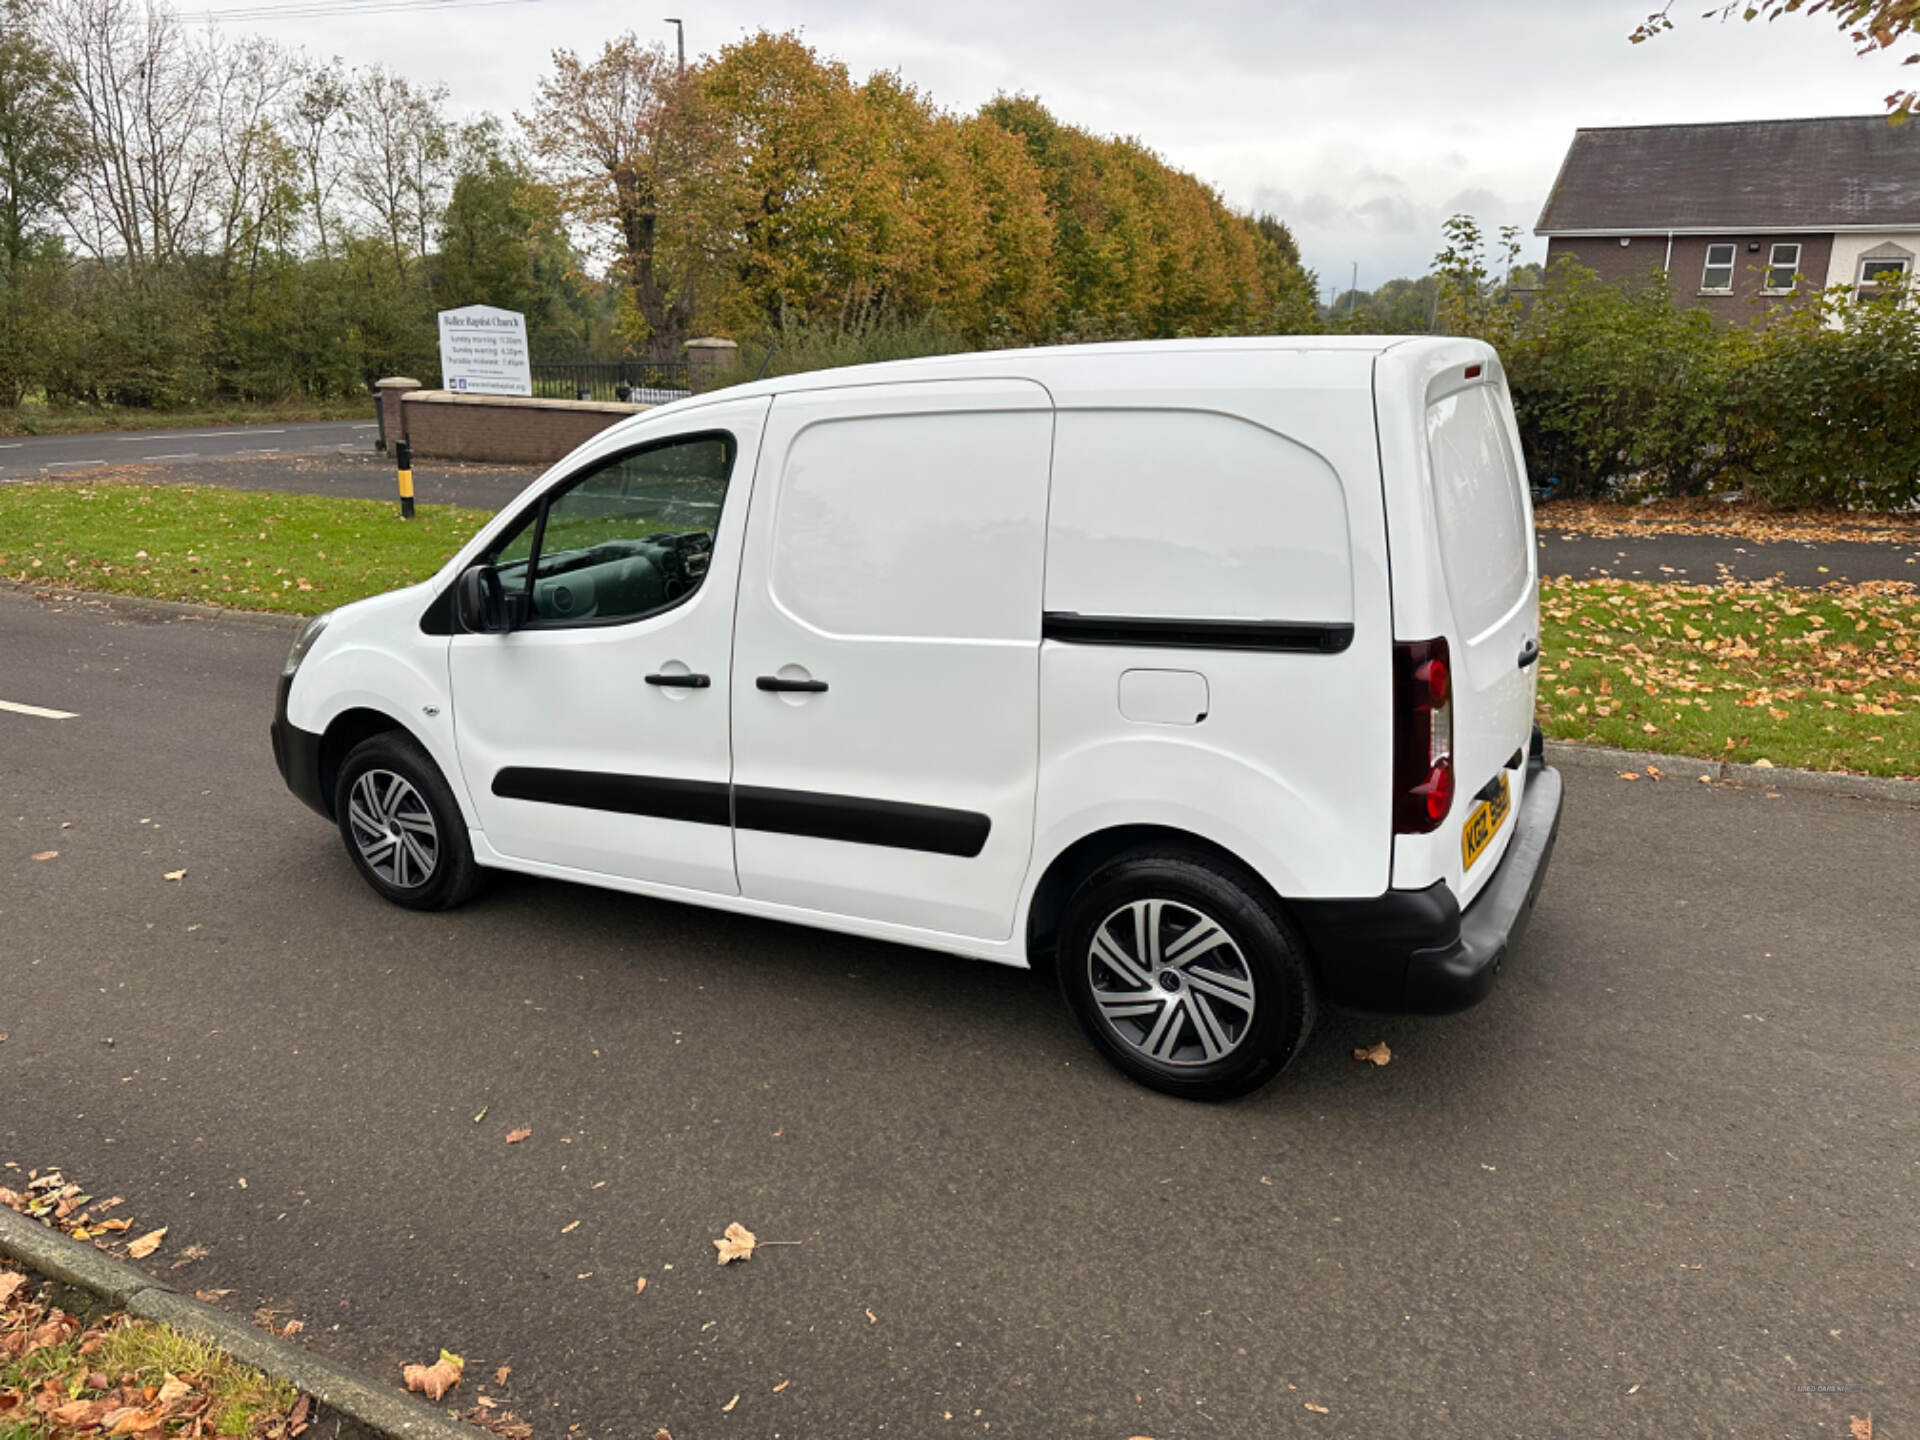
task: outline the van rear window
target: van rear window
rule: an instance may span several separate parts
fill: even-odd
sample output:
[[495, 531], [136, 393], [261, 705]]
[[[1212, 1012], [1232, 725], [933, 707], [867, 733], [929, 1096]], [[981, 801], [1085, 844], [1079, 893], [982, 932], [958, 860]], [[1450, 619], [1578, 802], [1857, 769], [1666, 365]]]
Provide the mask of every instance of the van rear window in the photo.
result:
[[1441, 558], [1453, 614], [1464, 640], [1471, 642], [1505, 616], [1525, 593], [1530, 572], [1529, 535], [1523, 476], [1509, 440], [1505, 419], [1493, 386], [1474, 385], [1444, 397], [1427, 408], [1427, 437]]
[[1046, 585], [1047, 609], [1095, 615], [1328, 622], [1351, 620], [1353, 604], [1348, 517], [1341, 479], [1320, 455], [1274, 431], [1224, 414], [1170, 410], [1061, 411], [1056, 426]]

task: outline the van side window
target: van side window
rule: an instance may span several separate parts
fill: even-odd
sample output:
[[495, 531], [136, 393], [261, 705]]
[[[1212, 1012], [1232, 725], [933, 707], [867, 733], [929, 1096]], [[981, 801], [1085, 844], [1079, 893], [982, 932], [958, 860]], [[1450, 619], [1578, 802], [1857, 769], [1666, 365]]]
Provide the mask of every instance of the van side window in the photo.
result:
[[1346, 496], [1339, 476], [1321, 456], [1283, 435], [1241, 419], [1212, 412], [1169, 410], [1062, 411], [1058, 417], [1049, 527], [1046, 609], [1092, 616], [1342, 623], [1354, 617]]
[[1506, 616], [1528, 590], [1533, 539], [1527, 515], [1524, 479], [1508, 437], [1504, 414], [1493, 388], [1480, 383], [1445, 396], [1428, 406], [1426, 428], [1442, 569], [1457, 623], [1470, 642]]
[[544, 499], [494, 553], [493, 561], [507, 590], [530, 588], [530, 625], [562, 625], [630, 621], [669, 609], [695, 592], [706, 576], [736, 448], [732, 437], [710, 433], [608, 458]]
[[1042, 410], [874, 416], [814, 424], [797, 436], [788, 453], [775, 517], [771, 588], [781, 605], [804, 623], [835, 635], [1000, 640], [1038, 640], [1051, 414]]

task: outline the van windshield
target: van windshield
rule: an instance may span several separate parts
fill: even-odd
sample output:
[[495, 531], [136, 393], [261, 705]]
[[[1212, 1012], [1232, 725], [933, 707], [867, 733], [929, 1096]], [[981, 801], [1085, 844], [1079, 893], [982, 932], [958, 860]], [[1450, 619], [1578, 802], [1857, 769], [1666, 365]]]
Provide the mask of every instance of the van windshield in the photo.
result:
[[1427, 438], [1442, 565], [1456, 623], [1469, 644], [1498, 622], [1522, 598], [1528, 584], [1530, 539], [1522, 473], [1511, 446], [1495, 389], [1487, 385], [1473, 385], [1436, 401], [1427, 411]]

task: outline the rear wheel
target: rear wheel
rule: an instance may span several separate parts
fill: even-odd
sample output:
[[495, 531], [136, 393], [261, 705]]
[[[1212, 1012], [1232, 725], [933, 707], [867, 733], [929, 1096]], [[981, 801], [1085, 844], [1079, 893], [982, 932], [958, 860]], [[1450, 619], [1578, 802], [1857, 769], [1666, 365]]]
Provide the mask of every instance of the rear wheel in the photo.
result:
[[1068, 904], [1059, 949], [1060, 983], [1076, 1018], [1095, 1046], [1121, 1071], [1151, 1088], [1189, 1099], [1225, 1099], [1249, 1093], [1283, 1070], [1303, 1045], [1316, 1015], [1314, 988], [1302, 943], [1251, 877], [1197, 855], [1144, 851], [1113, 860], [1084, 882]]
[[384, 898], [408, 908], [432, 910], [449, 908], [466, 900], [478, 887], [481, 877], [458, 805], [437, 766], [418, 743], [403, 732], [391, 731], [373, 736], [350, 751], [341, 768], [335, 790], [335, 812], [348, 853], [363, 877]]

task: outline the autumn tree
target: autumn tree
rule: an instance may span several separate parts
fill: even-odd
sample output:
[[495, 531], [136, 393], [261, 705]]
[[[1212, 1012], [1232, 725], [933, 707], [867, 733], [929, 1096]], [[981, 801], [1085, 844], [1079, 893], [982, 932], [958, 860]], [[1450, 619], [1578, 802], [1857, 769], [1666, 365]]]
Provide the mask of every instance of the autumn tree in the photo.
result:
[[531, 110], [516, 117], [529, 138], [535, 160], [572, 219], [593, 233], [627, 300], [626, 326], [633, 337], [662, 359], [676, 352], [691, 326], [698, 249], [685, 224], [695, 212], [692, 193], [710, 172], [705, 160], [712, 146], [698, 84], [679, 72], [661, 45], [643, 45], [630, 31], [607, 43], [598, 57], [585, 61], [568, 49], [553, 52], [553, 72], [539, 81]]
[[[1775, 20], [1796, 13], [1822, 17], [1847, 34], [1861, 55], [1889, 52], [1920, 34], [1920, 0], [1731, 0], [1716, 7], [1723, 22], [1736, 16], [1744, 21]], [[1638, 44], [1672, 28], [1671, 0], [1634, 30], [1630, 40]], [[1920, 88], [1897, 89], [1884, 99], [1895, 120], [1904, 120], [1920, 107]], [[1920, 64], [1920, 48], [1901, 61], [1906, 65]]]

